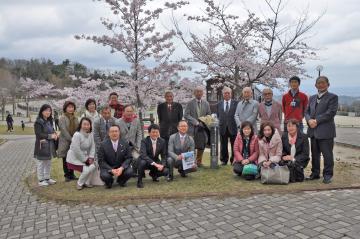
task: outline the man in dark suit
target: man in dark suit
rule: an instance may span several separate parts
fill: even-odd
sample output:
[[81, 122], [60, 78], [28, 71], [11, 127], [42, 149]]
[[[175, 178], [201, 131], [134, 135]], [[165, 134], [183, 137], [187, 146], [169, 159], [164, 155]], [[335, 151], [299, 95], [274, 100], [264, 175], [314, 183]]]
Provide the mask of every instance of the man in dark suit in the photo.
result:
[[165, 139], [167, 146], [169, 139], [170, 135], [171, 135], [177, 132], [177, 126], [180, 120], [182, 120], [183, 116], [183, 109], [180, 103], [173, 102], [174, 97], [172, 92], [168, 90], [165, 94], [165, 102], [158, 105], [157, 110], [158, 117], [159, 121], [160, 131], [160, 137], [164, 139]]
[[328, 92], [329, 82], [328, 78], [324, 76], [321, 76], [317, 78], [315, 86], [318, 90], [318, 94], [310, 97], [309, 103], [305, 113], [305, 117], [308, 124], [308, 135], [311, 139], [312, 167], [312, 172], [309, 178], [311, 180], [320, 179], [320, 154], [322, 154], [324, 159], [323, 182], [327, 184], [330, 183], [333, 175], [334, 161], [333, 153], [334, 139], [336, 136], [336, 129], [334, 120], [338, 107], [338, 96], [332, 93]]
[[219, 120], [219, 127], [220, 137], [221, 151], [220, 160], [222, 163], [222, 165], [226, 165], [229, 159], [228, 144], [228, 140], [230, 139], [231, 148], [232, 152], [230, 159], [232, 165], [234, 157], [234, 152], [233, 148], [234, 144], [237, 134], [237, 129], [236, 122], [234, 117], [236, 110], [238, 102], [232, 99], [232, 90], [228, 87], [224, 87], [222, 91], [223, 95], [223, 101], [220, 101], [217, 105], [217, 116]]
[[100, 169], [100, 177], [102, 181], [104, 181], [106, 188], [111, 188], [114, 180], [113, 177], [117, 175], [117, 181], [121, 187], [125, 187], [127, 182], [131, 177], [133, 175], [133, 171], [130, 165], [132, 160], [132, 156], [130, 148], [128, 144], [124, 139], [120, 139], [120, 129], [118, 125], [114, 125], [109, 128], [109, 138], [105, 139], [101, 144], [99, 149], [97, 153]]
[[110, 127], [115, 124], [115, 118], [111, 116], [111, 110], [110, 106], [106, 106], [101, 109], [101, 117], [96, 119], [93, 123], [93, 131], [94, 139], [96, 147], [96, 150], [98, 150], [102, 141], [104, 141], [104, 139], [108, 138], [108, 132]]
[[[167, 149], [165, 140], [159, 137], [160, 133], [159, 132], [160, 129], [158, 125], [153, 124], [148, 127], [149, 136], [141, 141], [140, 153], [138, 171], [138, 177], [137, 188], [143, 188], [143, 184], [142, 179], [146, 169], [150, 170], [149, 176], [150, 175], [155, 183], [159, 181], [158, 177], [163, 176], [168, 176], [169, 171], [166, 167], [166, 154], [167, 156], [166, 147]], [[161, 160], [159, 158], [161, 155]]]

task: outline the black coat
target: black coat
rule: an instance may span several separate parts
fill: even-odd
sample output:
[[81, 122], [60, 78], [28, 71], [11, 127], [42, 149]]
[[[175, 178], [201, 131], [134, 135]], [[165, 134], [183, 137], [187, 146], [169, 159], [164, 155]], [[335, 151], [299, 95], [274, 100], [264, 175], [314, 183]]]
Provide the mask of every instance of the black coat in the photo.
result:
[[164, 103], [159, 104], [157, 108], [157, 112], [159, 120], [160, 132], [160, 136], [163, 138], [169, 138], [171, 134], [177, 133], [177, 126], [179, 121], [182, 120], [183, 116], [183, 109], [181, 105], [181, 104], [175, 102], [172, 104], [171, 111], [168, 110], [168, 105], [165, 101]]
[[219, 131], [221, 135], [226, 135], [226, 131], [227, 127], [230, 133], [230, 134], [236, 136], [237, 134], [237, 129], [236, 122], [234, 117], [236, 110], [238, 102], [238, 101], [232, 99], [230, 105], [229, 112], [227, 113], [225, 112], [224, 108], [224, 100], [220, 101], [217, 105], [217, 116], [219, 120]]
[[[166, 165], [166, 158], [167, 154], [166, 145], [166, 141], [163, 139], [159, 137], [157, 140], [156, 151], [154, 156], [153, 151], [152, 142], [150, 136], [149, 136], [144, 139], [143, 139], [141, 143], [140, 154], [140, 159], [145, 160], [150, 164], [154, 162], [159, 164]], [[160, 161], [160, 157], [161, 155], [161, 159]]]
[[[297, 135], [297, 139], [295, 145], [296, 150], [295, 159], [298, 164], [305, 168], [307, 165], [309, 161], [309, 144], [308, 137], [304, 134], [302, 132], [298, 131]], [[283, 152], [283, 156], [290, 155], [291, 153], [291, 146], [289, 142], [288, 134], [284, 133], [282, 136]]]
[[[34, 152], [34, 157], [40, 160], [48, 160], [56, 156], [56, 154], [55, 143], [53, 139], [51, 139], [51, 133], [52, 135], [55, 131], [53, 127], [53, 122], [51, 121], [45, 121], [45, 120], [41, 118], [37, 118], [34, 124], [34, 129], [36, 137]], [[51, 127], [51, 131], [47, 125], [48, 123]]]
[[122, 139], [119, 139], [118, 143], [118, 147], [116, 152], [114, 151], [113, 146], [111, 140], [107, 137], [100, 145], [99, 149], [97, 153], [98, 161], [100, 169], [103, 170], [110, 171], [110, 170], [122, 167], [126, 169], [130, 166], [131, 162], [133, 159], [131, 152], [130, 147], [126, 141]]

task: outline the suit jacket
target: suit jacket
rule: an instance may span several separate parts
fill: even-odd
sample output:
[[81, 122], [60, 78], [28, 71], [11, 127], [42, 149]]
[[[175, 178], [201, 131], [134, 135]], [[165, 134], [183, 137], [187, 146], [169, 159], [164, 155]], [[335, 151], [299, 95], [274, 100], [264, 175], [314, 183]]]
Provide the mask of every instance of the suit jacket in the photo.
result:
[[168, 110], [168, 105], [166, 102], [159, 104], [157, 108], [157, 112], [159, 121], [160, 131], [160, 136], [165, 139], [169, 138], [170, 136], [171, 135], [177, 132], [177, 126], [179, 121], [182, 120], [183, 116], [183, 109], [181, 105], [181, 104], [175, 102], [172, 104], [171, 111]]
[[185, 110], [184, 118], [186, 119], [189, 125], [188, 135], [194, 136], [195, 128], [195, 126], [198, 122], [198, 118], [203, 116], [210, 115], [211, 115], [211, 112], [209, 103], [205, 100], [201, 100], [201, 111], [199, 115], [198, 116], [197, 109], [197, 99], [193, 99], [187, 103]]
[[247, 121], [249, 121], [253, 126], [255, 132], [257, 132], [257, 126], [256, 121], [258, 113], [258, 102], [254, 100], [249, 100], [249, 103], [243, 103], [243, 101], [239, 101], [234, 117], [238, 128], [239, 127], [240, 127], [242, 122]]
[[127, 141], [128, 142], [130, 146], [134, 147], [136, 150], [140, 150], [141, 142], [141, 141], [143, 137], [143, 132], [140, 121], [139, 119], [135, 119], [131, 122], [130, 126], [130, 130], [128, 127], [126, 122], [121, 118], [121, 119], [116, 120], [116, 124], [120, 126], [120, 137]]
[[[159, 137], [157, 140], [156, 151], [154, 156], [153, 151], [152, 142], [150, 136], [147, 137], [141, 141], [140, 156], [141, 160], [146, 160], [150, 165], [154, 162], [159, 164], [166, 165], [166, 154], [167, 156], [166, 147], [166, 141], [163, 139]], [[161, 155], [161, 159], [160, 161], [160, 157]]]
[[113, 146], [111, 140], [107, 137], [100, 145], [99, 149], [97, 153], [99, 165], [101, 170], [104, 170], [109, 171], [116, 168], [123, 167], [125, 170], [129, 167], [132, 160], [133, 159], [130, 148], [128, 144], [125, 140], [121, 139], [119, 139], [118, 143], [118, 147], [116, 152], [114, 151]]
[[266, 109], [265, 102], [261, 102], [259, 105], [259, 117], [262, 123], [268, 121], [266, 122], [271, 122], [274, 124], [275, 128], [277, 128], [279, 133], [281, 134], [281, 129], [282, 113], [282, 108], [281, 104], [274, 100], [273, 99], [272, 104], [270, 115], [268, 115]]
[[235, 136], [237, 133], [237, 129], [236, 122], [234, 117], [236, 110], [238, 102], [238, 101], [232, 99], [230, 105], [229, 104], [230, 107], [228, 113], [225, 112], [225, 103], [226, 102], [222, 101], [217, 104], [217, 116], [219, 120], [219, 130], [221, 135], [227, 134], [226, 133], [226, 132], [227, 127], [230, 133], [230, 134]]
[[168, 152], [168, 156], [176, 160], [177, 160], [177, 156], [181, 154], [182, 153], [193, 151], [195, 151], [195, 145], [194, 141], [192, 137], [186, 134], [183, 145], [181, 145], [180, 136], [179, 132], [174, 134], [169, 137]]
[[[103, 142], [107, 137], [108, 139], [108, 133], [106, 130], [106, 123], [104, 118], [102, 116], [94, 121], [92, 128], [93, 128], [94, 139], [96, 147], [97, 150], [100, 146], [101, 142]], [[109, 120], [110, 127], [111, 126], [115, 124], [115, 118], [113, 117], [112, 116]]]
[[[309, 154], [309, 142], [308, 137], [304, 134], [302, 132], [298, 131], [295, 146], [296, 150], [295, 157], [296, 162], [303, 166], [304, 167], [306, 167], [310, 159]], [[291, 153], [291, 146], [289, 142], [289, 138], [287, 132], [282, 135], [283, 155], [282, 153], [283, 156], [290, 155]]]
[[320, 101], [317, 105], [317, 95], [311, 96], [309, 102], [308, 106], [305, 112], [305, 116], [307, 123], [311, 119], [316, 119], [317, 123], [317, 127], [312, 130], [309, 126], [307, 132], [309, 137], [313, 137], [317, 139], [330, 139], [336, 137], [336, 130], [334, 118], [336, 114], [338, 107], [338, 96], [332, 93], [328, 92], [321, 97]]

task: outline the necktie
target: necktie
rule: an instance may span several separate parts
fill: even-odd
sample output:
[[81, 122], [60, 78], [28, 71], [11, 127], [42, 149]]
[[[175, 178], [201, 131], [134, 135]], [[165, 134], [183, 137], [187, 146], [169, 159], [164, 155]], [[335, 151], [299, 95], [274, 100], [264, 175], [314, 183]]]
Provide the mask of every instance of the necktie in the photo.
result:
[[168, 106], [168, 111], [169, 111], [173, 110], [170, 108], [172, 108], [170, 104]]
[[154, 157], [155, 156], [156, 150], [156, 141], [152, 143], [153, 153]]
[[115, 143], [113, 143], [113, 148], [116, 153], [117, 151], [117, 144]]
[[106, 120], [106, 126], [105, 124], [106, 128], [106, 132], [108, 132], [109, 128], [108, 120]]
[[199, 118], [201, 115], [201, 102], [199, 101], [197, 101], [197, 112]]
[[185, 136], [181, 136], [180, 139], [182, 147], [184, 144]]
[[226, 108], [225, 109], [227, 114], [229, 110], [229, 102], [227, 100], [226, 104]]

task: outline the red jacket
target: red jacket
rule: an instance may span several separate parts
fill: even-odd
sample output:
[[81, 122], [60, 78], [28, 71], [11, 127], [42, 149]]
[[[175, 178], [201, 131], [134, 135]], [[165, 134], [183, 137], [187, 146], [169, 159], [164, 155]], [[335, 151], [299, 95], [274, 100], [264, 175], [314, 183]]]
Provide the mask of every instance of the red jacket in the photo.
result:
[[[250, 141], [250, 155], [248, 159], [248, 160], [257, 164], [259, 153], [258, 137], [255, 135], [253, 135]], [[244, 159], [242, 155], [243, 147], [243, 142], [242, 137], [240, 133], [238, 133], [236, 139], [234, 143], [234, 162], [239, 162], [243, 160]]]
[[[282, 109], [285, 117], [284, 118], [284, 122], [288, 122], [286, 121], [290, 119], [295, 119], [301, 122], [304, 117], [304, 113], [307, 107], [308, 103], [308, 96], [303, 93], [299, 91], [296, 93], [295, 97], [293, 97], [290, 90], [289, 89], [288, 93], [284, 94], [282, 98]], [[296, 105], [292, 106], [292, 102], [296, 102], [294, 104]]]

